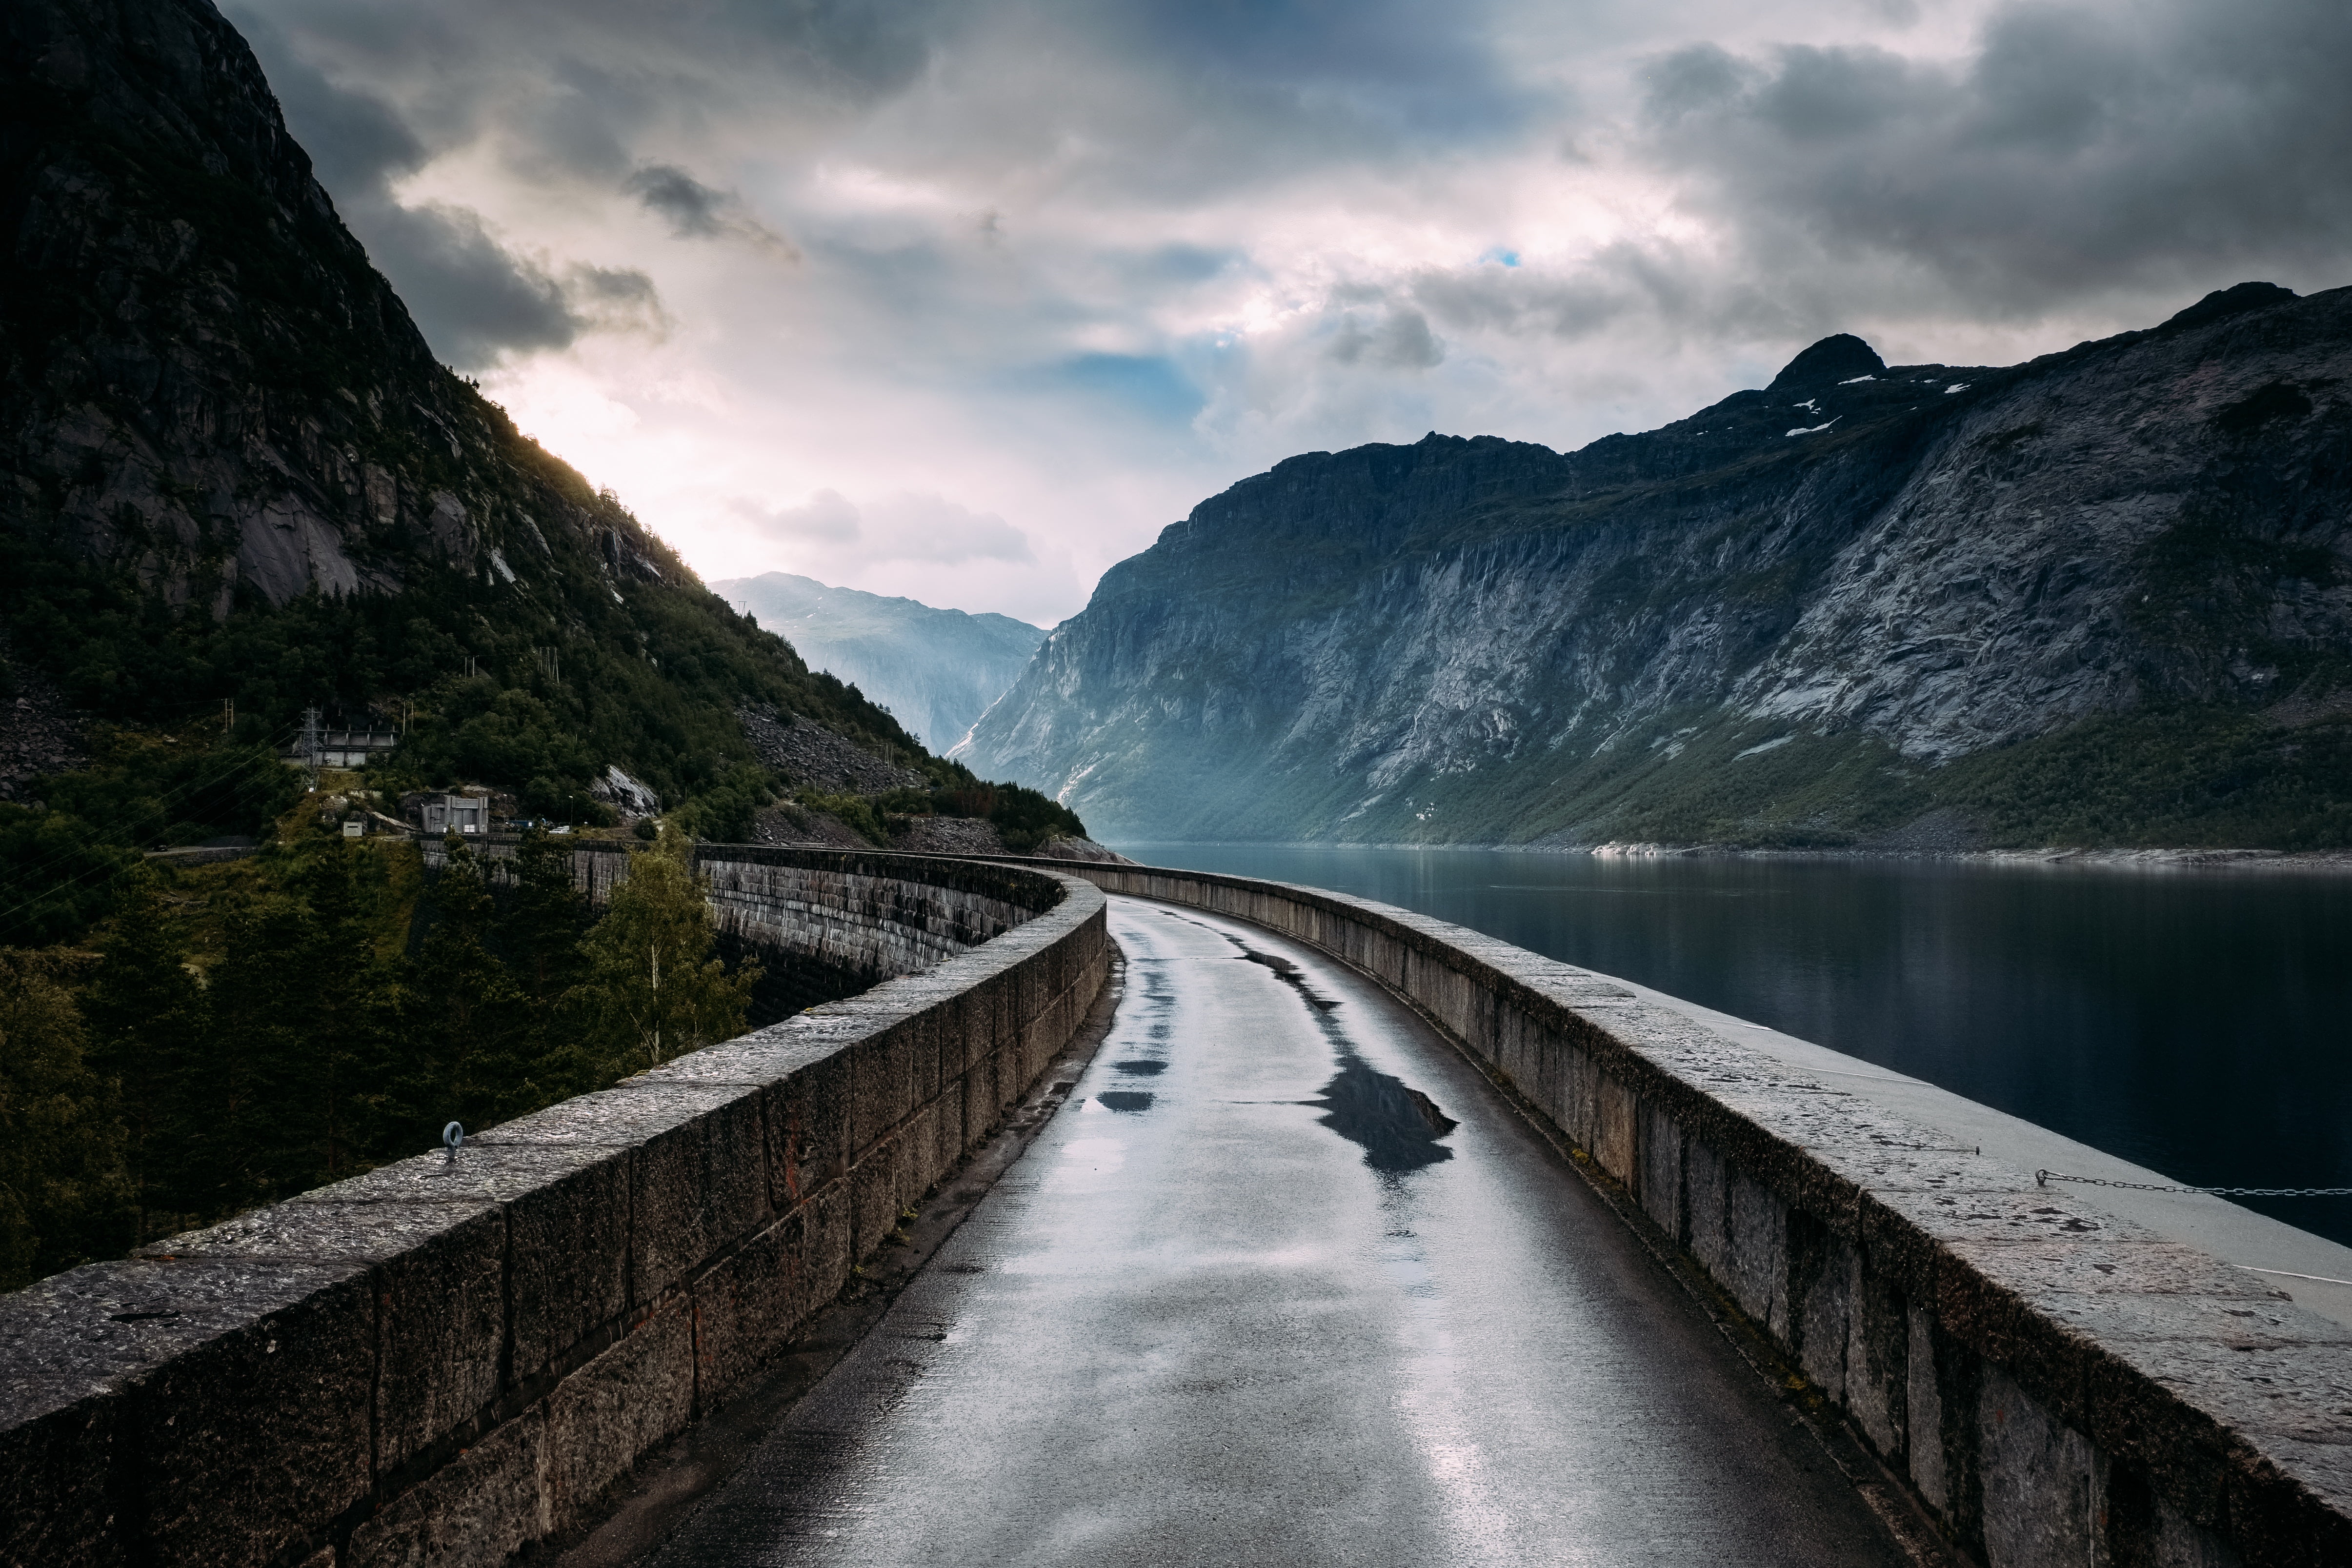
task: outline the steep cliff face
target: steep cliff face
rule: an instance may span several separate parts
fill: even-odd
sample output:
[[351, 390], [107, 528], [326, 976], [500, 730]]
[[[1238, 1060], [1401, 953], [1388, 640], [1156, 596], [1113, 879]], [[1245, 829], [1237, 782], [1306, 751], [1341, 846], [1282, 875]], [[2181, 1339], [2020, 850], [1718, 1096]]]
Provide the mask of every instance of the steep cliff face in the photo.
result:
[[620, 506], [519, 434], [504, 414], [436, 361], [398, 300], [339, 220], [245, 43], [206, 0], [16, 0], [0, 11], [0, 600], [15, 658], [43, 665], [74, 703], [107, 717], [174, 722], [230, 698], [267, 734], [307, 705], [415, 715], [445, 731], [434, 765], [561, 794], [616, 762], [675, 796], [751, 758], [732, 716], [739, 701], [777, 703], [893, 745], [908, 740], [888, 717], [808, 671], [782, 642], [749, 628]]
[[772, 573], [756, 577], [714, 582], [710, 587], [737, 609], [788, 638], [810, 664], [856, 686], [868, 698], [887, 708], [931, 748], [943, 752], [961, 742], [984, 710], [1013, 685], [1045, 635], [1042, 628], [1008, 616], [938, 608], [908, 599], [835, 587], [793, 574]]
[[[242, 595], [279, 605], [315, 586], [329, 594], [394, 590], [434, 565], [477, 569], [491, 547], [512, 558], [536, 542], [505, 495], [511, 435], [489, 408], [436, 363], [398, 300], [336, 216], [242, 39], [202, 0], [129, 0], [87, 5], [30, 0], [0, 18], [6, 118], [0, 126], [0, 232], [6, 232], [5, 382], [0, 403], [11, 462], [1, 500], [12, 528], [39, 530], [92, 561], [129, 565], [170, 600], [226, 614]], [[588, 539], [618, 521], [557, 503], [537, 522]], [[623, 538], [633, 569], [653, 573], [649, 541]]]
[[977, 729], [965, 760], [1058, 793], [1108, 837], [1583, 843], [1616, 839], [1804, 844], [2040, 841], [2348, 843], [2352, 829], [2352, 289], [2300, 300], [2264, 284], [2221, 292], [2165, 324], [2010, 368], [1889, 367], [1855, 338], [1826, 339], [1774, 380], [1656, 432], [1607, 438], [1570, 456], [1483, 437], [1298, 457], [1210, 500], [1111, 574]]

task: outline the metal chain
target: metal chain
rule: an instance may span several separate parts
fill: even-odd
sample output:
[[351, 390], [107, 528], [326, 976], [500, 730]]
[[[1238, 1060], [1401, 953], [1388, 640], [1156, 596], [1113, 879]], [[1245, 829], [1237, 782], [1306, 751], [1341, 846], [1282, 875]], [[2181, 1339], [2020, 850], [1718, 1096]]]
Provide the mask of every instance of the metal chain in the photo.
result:
[[2312, 1187], [2292, 1188], [2213, 1186], [2195, 1186], [2130, 1182], [2064, 1174], [2039, 1169], [2035, 1173], [2037, 1185], [2054, 1181], [2109, 1187], [2158, 1192], [2216, 1194], [2305, 1197], [2352, 1196], [2352, 1187]]

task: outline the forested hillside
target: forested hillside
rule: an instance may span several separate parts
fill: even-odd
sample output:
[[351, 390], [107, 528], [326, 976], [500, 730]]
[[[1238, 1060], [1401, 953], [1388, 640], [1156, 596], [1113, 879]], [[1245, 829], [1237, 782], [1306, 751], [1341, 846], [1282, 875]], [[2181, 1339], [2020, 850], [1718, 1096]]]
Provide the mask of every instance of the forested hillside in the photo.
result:
[[[205, 0], [20, 0], [0, 11], [0, 1287], [427, 1146], [447, 1119], [477, 1128], [646, 1066], [625, 1001], [661, 972], [665, 1055], [741, 1027], [749, 977], [717, 963], [682, 837], [748, 837], [758, 813], [793, 789], [880, 840], [897, 819], [950, 810], [988, 816], [1008, 838], [1082, 831], [1069, 812], [933, 758], [891, 717], [719, 600], [620, 502], [548, 454], [436, 357], [320, 189], [245, 42]], [[404, 788], [462, 784], [511, 792], [521, 816], [609, 823], [591, 787], [617, 765], [660, 798], [664, 847], [645, 851], [632, 900], [668, 888], [666, 910], [617, 908], [593, 927], [551, 859], [527, 845], [515, 888], [495, 894], [462, 851], [436, 876], [399, 836], [346, 842], [327, 820], [344, 807], [282, 756], [308, 709], [331, 727], [397, 731], [401, 743], [365, 779], [388, 810]], [[886, 808], [763, 764], [744, 728], [751, 712], [787, 716], [853, 754], [887, 753], [898, 788]], [[225, 836], [259, 844], [228, 865], [177, 866], [146, 852]]]
[[129, 881], [120, 915], [88, 948], [0, 949], [0, 1289], [427, 1148], [448, 1120], [476, 1131], [741, 1032], [758, 970], [725, 971], [681, 836], [644, 850], [601, 919], [575, 893], [562, 841], [534, 834], [499, 879], [462, 844], [431, 874], [414, 843], [394, 837], [350, 840], [309, 801], [256, 858], [196, 869], [142, 867]]
[[538, 808], [556, 811], [612, 763], [680, 802], [751, 758], [733, 715], [741, 701], [777, 703], [876, 744], [914, 745], [896, 722], [730, 612], [610, 494], [598, 494], [434, 358], [403, 306], [338, 219], [241, 38], [202, 0], [137, 0], [87, 5], [32, 0], [0, 19], [0, 616], [10, 661], [37, 664], [68, 702], [101, 719], [173, 728], [234, 701], [240, 741], [281, 739], [304, 707], [411, 724], [415, 768], [530, 791]]

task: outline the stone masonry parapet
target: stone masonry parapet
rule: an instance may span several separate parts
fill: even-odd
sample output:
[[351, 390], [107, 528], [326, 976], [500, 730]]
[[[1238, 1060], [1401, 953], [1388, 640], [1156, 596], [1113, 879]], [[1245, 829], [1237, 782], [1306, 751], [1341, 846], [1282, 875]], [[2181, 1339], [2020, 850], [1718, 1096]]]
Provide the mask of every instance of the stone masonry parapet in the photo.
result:
[[[1034, 894], [1002, 864], [875, 852], [704, 844], [695, 849], [695, 868], [710, 879], [710, 903], [721, 931], [782, 952], [816, 959], [830, 966], [874, 978], [915, 973], [1010, 930], [1030, 915]], [[590, 840], [569, 847], [574, 885], [600, 907], [626, 878], [631, 857], [644, 848], [623, 841]], [[515, 851], [514, 841], [503, 838], [469, 843], [499, 877]], [[939, 879], [916, 881], [895, 874], [892, 867], [911, 860], [925, 860]], [[443, 864], [446, 849], [438, 839], [420, 840], [428, 867]]]
[[1102, 889], [1214, 910], [1298, 937], [1379, 980], [1437, 1024], [1541, 1113], [1723, 1289], [1917, 1498], [1961, 1554], [1996, 1568], [2090, 1563], [2116, 1568], [2307, 1568], [2352, 1563], [2352, 1333], [2249, 1276], [2004, 1167], [1590, 973], [1455, 925], [1319, 889], [1205, 873], [1056, 862]]
[[[828, 885], [883, 922], [927, 900], [877, 885], [949, 891], [971, 908], [925, 931], [929, 967], [472, 1137], [453, 1159], [437, 1150], [0, 1298], [0, 1563], [350, 1568], [423, 1563], [489, 1565], [582, 1524], [638, 1458], [745, 1385], [942, 1176], [991, 1131], [1079, 1026], [1108, 975], [1111, 956], [1101, 893], [1065, 873], [929, 858], [705, 847], [713, 877], [810, 871], [801, 902], [819, 911]], [[952, 932], [1002, 932], [951, 952]]]

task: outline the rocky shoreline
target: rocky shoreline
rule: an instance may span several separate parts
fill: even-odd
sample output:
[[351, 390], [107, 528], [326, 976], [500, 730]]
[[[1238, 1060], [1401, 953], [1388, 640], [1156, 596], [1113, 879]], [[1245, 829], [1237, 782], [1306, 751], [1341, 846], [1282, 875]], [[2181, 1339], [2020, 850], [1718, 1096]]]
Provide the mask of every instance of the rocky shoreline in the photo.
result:
[[[2095, 848], [2066, 847], [1953, 850], [1871, 847], [1784, 848], [1615, 841], [1600, 844], [1370, 842], [1248, 840], [1254, 847], [1301, 849], [1483, 851], [1543, 855], [1579, 855], [1609, 859], [1727, 858], [1759, 860], [1896, 861], [2151, 871], [2274, 871], [2352, 875], [2352, 849], [2295, 851], [2215, 847]], [[1153, 864], [1149, 852], [1163, 844], [1129, 842], [1127, 851], [1142, 851], [1141, 864]]]
[[1584, 854], [1605, 858], [1711, 857], [1726, 858], [1936, 861], [2015, 866], [2073, 867], [2154, 871], [2215, 869], [2314, 871], [2352, 875], [2352, 850], [2284, 851], [2268, 849], [2175, 847], [2168, 848], [2094, 848], [2051, 847], [2028, 849], [1980, 849], [1949, 850], [1879, 847], [1778, 849], [1715, 845], [1686, 846], [1614, 843], [1549, 851]]

